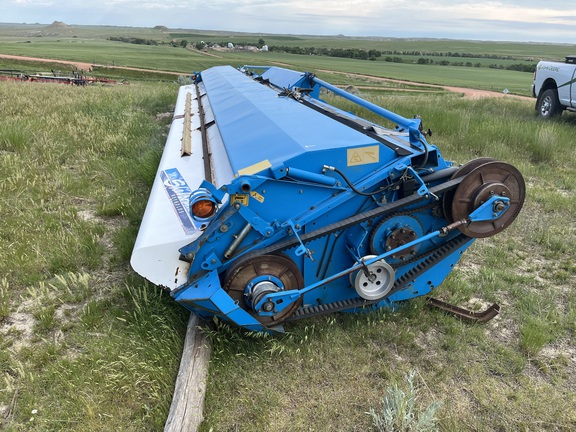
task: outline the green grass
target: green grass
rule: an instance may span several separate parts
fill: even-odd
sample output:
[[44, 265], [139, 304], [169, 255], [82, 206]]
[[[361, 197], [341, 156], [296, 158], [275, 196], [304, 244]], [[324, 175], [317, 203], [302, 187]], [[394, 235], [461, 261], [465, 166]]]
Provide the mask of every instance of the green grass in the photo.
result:
[[0, 293], [0, 346], [7, 355], [0, 356], [0, 406], [2, 427], [9, 431], [34, 430], [161, 430], [168, 411], [186, 323], [186, 314], [157, 289], [130, 275], [128, 260], [165, 138], [166, 120], [156, 120], [156, 114], [173, 111], [177, 87], [173, 84], [139, 84], [83, 88], [46, 84], [0, 82], [0, 98], [4, 101], [0, 123], [0, 231], [0, 272], [3, 276]]
[[371, 430], [371, 419], [363, 414], [382, 399], [390, 382], [398, 382], [411, 370], [416, 370], [424, 386], [419, 394], [421, 408], [440, 400], [442, 406], [437, 413], [439, 430], [569, 430], [576, 427], [573, 349], [575, 341], [576, 304], [574, 291], [575, 234], [576, 153], [572, 141], [576, 117], [568, 113], [553, 123], [538, 120], [531, 102], [508, 99], [465, 100], [454, 95], [383, 95], [375, 93], [372, 100], [405, 116], [421, 114], [425, 126], [435, 131], [431, 141], [437, 144], [447, 158], [460, 162], [487, 155], [511, 163], [520, 169], [527, 182], [527, 201], [516, 223], [493, 238], [476, 241], [436, 294], [452, 303], [479, 310], [494, 301], [502, 305], [502, 314], [486, 325], [470, 325], [423, 306], [422, 300], [413, 301], [394, 313], [381, 312], [370, 315], [338, 315], [299, 322], [288, 326], [288, 335], [278, 338], [255, 338], [226, 330], [210, 334], [215, 350], [211, 366], [203, 430]]

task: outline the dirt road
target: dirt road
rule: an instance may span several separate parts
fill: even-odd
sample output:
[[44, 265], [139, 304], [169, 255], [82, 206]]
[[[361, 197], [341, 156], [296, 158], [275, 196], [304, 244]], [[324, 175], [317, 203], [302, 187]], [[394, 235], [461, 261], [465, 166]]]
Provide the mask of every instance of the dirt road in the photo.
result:
[[154, 70], [121, 66], [113, 66], [105, 65], [93, 64], [82, 62], [51, 59], [40, 58], [21, 56], [10, 55], [4, 54], [0, 54], [0, 58], [12, 59], [17, 60], [27, 61], [48, 62], [64, 64], [74, 66], [79, 70], [86, 71], [90, 70], [93, 67], [97, 67], [115, 69], [131, 70], [135, 71], [152, 72], [157, 72], [165, 74], [178, 75], [186, 75], [190, 72], [178, 72]]

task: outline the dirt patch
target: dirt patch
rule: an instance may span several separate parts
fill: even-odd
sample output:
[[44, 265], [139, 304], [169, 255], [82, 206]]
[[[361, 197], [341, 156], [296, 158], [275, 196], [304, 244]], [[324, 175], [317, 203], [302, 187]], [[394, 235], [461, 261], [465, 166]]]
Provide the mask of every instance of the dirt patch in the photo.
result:
[[28, 345], [33, 335], [33, 331], [35, 320], [32, 314], [18, 311], [10, 315], [4, 324], [0, 328], [0, 335], [6, 336], [11, 335], [14, 342], [11, 348], [15, 351], [19, 351], [23, 347]]
[[189, 72], [178, 72], [155, 70], [140, 68], [117, 66], [113, 66], [87, 63], [83, 62], [52, 59], [32, 57], [0, 54], [0, 58], [2, 58], [25, 61], [47, 62], [64, 64], [73, 66], [82, 71], [87, 71], [94, 67], [113, 69], [118, 69], [136, 71], [160, 73], [179, 76], [180, 75], [189, 75]]

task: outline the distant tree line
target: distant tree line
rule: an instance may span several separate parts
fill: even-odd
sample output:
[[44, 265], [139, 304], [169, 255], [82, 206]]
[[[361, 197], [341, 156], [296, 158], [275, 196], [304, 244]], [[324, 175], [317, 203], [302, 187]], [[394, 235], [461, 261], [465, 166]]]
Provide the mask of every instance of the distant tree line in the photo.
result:
[[112, 36], [107, 38], [108, 40], [121, 42], [134, 44], [145, 45], [159, 45], [158, 41], [155, 40], [139, 38], [131, 37]]
[[454, 52], [435, 52], [415, 51], [411, 51], [385, 50], [381, 52], [384, 55], [393, 55], [414, 56], [441, 57], [451, 57], [459, 58], [457, 57], [470, 58], [492, 59], [501, 60], [518, 60], [519, 58], [514, 56], [510, 56], [491, 54], [466, 53]]
[[[336, 48], [300, 47], [276, 46], [270, 46], [268, 51], [283, 52], [302, 55], [312, 55], [338, 57], [365, 60], [375, 60], [383, 56], [384, 61], [398, 63], [414, 63], [426, 65], [437, 64], [435, 65], [466, 67], [482, 67], [482, 63], [478, 62], [474, 63], [470, 61], [451, 61], [446, 59], [438, 60], [431, 59], [423, 56], [435, 57], [464, 58], [509, 60], [518, 60], [510, 56], [503, 56], [487, 54], [479, 54], [451, 52], [392, 51], [368, 50], [353, 48], [346, 49]], [[536, 63], [532, 62], [528, 63], [504, 65], [500, 64], [492, 64], [488, 66], [489, 68], [513, 70], [532, 73], [536, 67]], [[414, 62], [399, 56], [421, 56]]]
[[156, 46], [161, 45], [168, 45], [176, 47], [182, 47], [186, 48], [188, 44], [188, 41], [183, 39], [181, 40], [174, 40], [168, 43], [164, 42], [158, 42], [157, 40], [132, 37], [111, 36], [107, 38], [108, 40], [121, 42], [134, 44], [145, 45], [152, 45]]
[[342, 49], [344, 48], [300, 47], [278, 46], [270, 46], [268, 51], [283, 52], [294, 54], [325, 56], [356, 59], [367, 60], [375, 60], [382, 55], [382, 52], [377, 50], [366, 50], [354, 48]]
[[[473, 63], [469, 61], [465, 62], [442, 60], [437, 61], [427, 58], [422, 57], [418, 59], [417, 64], [434, 64], [444, 66], [469, 67], [475, 67], [480, 68], [483, 64], [479, 62]], [[511, 64], [507, 65], [499, 64], [491, 64], [487, 67], [494, 69], [502, 69], [533, 73], [537, 63], [523, 63], [521, 64]], [[400, 57], [385, 57], [385, 61], [402, 63], [403, 59]]]

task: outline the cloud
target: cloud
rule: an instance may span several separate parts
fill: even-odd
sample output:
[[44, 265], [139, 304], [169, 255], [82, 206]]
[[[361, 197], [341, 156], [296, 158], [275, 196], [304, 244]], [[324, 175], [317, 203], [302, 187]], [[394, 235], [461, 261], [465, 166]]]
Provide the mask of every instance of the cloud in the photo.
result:
[[72, 24], [132, 26], [150, 27], [161, 24], [173, 28], [240, 31], [260, 33], [323, 34], [345, 34], [351, 36], [418, 37], [444, 37], [472, 39], [565, 42], [576, 42], [576, 32], [570, 33], [566, 27], [576, 25], [576, 2], [561, 0], [550, 2], [531, 0], [470, 1], [466, 2], [451, 0], [219, 0], [105, 0], [98, 2], [87, 2], [83, 0], [3, 0], [0, 4], [0, 20], [7, 22], [40, 22], [47, 23], [57, 20]]

